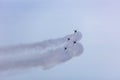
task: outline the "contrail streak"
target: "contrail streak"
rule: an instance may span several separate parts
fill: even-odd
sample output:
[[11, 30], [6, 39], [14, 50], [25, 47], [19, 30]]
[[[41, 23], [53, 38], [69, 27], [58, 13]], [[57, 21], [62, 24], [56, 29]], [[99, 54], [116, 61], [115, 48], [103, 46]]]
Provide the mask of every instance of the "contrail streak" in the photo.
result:
[[79, 39], [80, 41], [82, 36], [80, 32], [74, 32], [76, 33], [72, 34], [66, 36], [62, 38], [47, 40], [40, 42], [31, 44], [27, 44], [15, 46], [6, 47], [2, 48], [0, 48], [0, 71], [3, 71], [15, 69], [30, 68], [39, 66], [43, 68], [44, 69], [48, 69], [53, 67], [58, 64], [62, 63], [68, 60], [69, 60], [75, 56], [76, 56], [80, 55], [83, 51], [83, 45], [82, 47], [81, 43], [78, 43]]

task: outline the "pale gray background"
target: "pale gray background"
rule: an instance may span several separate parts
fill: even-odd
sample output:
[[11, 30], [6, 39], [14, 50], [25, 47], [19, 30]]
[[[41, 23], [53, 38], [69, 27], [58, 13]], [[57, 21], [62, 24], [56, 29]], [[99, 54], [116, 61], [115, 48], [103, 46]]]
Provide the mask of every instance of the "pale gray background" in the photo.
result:
[[39, 68], [39, 67], [34, 69], [24, 70], [21, 72], [14, 73], [10, 74], [5, 74], [4, 76], [0, 76], [0, 80], [120, 80], [120, 1], [118, 0], [0, 0], [0, 46], [13, 45], [27, 43], [31, 43], [40, 41], [48, 39], [62, 37], [73, 32], [74, 28], [82, 32], [83, 36], [81, 42], [84, 46], [85, 49], [83, 54], [79, 57], [73, 59], [63, 64], [57, 66], [49, 70], [44, 71]]

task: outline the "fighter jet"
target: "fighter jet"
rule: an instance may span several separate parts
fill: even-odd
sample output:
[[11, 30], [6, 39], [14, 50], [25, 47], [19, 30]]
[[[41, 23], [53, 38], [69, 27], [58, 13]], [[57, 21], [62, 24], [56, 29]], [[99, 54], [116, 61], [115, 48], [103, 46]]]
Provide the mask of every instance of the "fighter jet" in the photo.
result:
[[78, 42], [74, 41], [72, 42], [75, 44]]
[[74, 33], [78, 32], [76, 31], [78, 30], [74, 30]]
[[67, 48], [68, 47], [63, 48], [66, 50]]
[[67, 38], [68, 42], [70, 39], [71, 38]]
[[[73, 41], [73, 44], [76, 44], [77, 42], [78, 41]], [[74, 33], [77, 33], [77, 30], [74, 30]], [[67, 38], [68, 42], [70, 39], [71, 38]], [[67, 50], [67, 47], [64, 47], [65, 50]]]

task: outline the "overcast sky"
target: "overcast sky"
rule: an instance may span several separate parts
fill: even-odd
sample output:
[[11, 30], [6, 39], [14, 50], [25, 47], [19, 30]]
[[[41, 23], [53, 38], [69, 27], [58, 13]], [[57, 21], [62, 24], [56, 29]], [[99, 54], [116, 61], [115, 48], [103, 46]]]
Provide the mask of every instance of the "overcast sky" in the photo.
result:
[[82, 32], [83, 36], [82, 40], [80, 41], [83, 45], [84, 46], [84, 50], [83, 54], [79, 57], [77, 57], [63, 64], [57, 66], [49, 70], [44, 71], [39, 68], [40, 67], [32, 69], [26, 70], [25, 70], [18, 72], [13, 72], [0, 77], [0, 80], [55, 80], [120, 80], [120, 25], [120, 1], [118, 0], [0, 0], [0, 47], [4, 46], [31, 43], [37, 42], [48, 39], [52, 39], [62, 37], [68, 34], [73, 33], [73, 30], [76, 29]]

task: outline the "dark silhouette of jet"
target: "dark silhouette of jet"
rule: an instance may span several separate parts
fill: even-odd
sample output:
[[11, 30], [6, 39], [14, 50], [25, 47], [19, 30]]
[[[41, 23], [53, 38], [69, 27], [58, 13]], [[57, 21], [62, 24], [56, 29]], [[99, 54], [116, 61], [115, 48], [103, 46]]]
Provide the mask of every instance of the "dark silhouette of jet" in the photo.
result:
[[66, 50], [67, 48], [68, 47], [63, 48]]
[[72, 42], [75, 44], [76, 44], [76, 41]]
[[76, 31], [78, 30], [74, 30], [74, 33], [78, 32]]
[[70, 40], [70, 38], [66, 39], [69, 40]]

